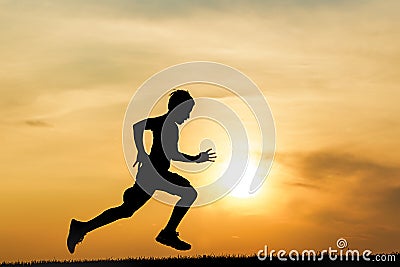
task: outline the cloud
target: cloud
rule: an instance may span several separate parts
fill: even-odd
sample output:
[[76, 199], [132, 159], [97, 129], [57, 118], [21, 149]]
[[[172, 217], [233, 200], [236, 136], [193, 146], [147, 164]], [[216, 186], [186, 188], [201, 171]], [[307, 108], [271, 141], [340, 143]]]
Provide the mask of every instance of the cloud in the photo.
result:
[[234, 0], [236, 1], [224, 0], [217, 1], [209, 0], [191, 0], [187, 1], [175, 0], [166, 1], [160, 0], [150, 0], [146, 1], [134, 0], [119, 0], [111, 2], [107, 0], [89, 0], [83, 1], [73, 0], [65, 1], [43, 0], [41, 1], [20, 1], [24, 4], [16, 4], [11, 1], [5, 1], [4, 8], [12, 8], [21, 11], [37, 12], [42, 10], [50, 13], [52, 11], [53, 15], [66, 14], [72, 14], [75, 16], [96, 16], [122, 18], [136, 16], [157, 19], [164, 19], [173, 16], [186, 17], [191, 16], [193, 12], [200, 10], [207, 10], [223, 12], [234, 10], [249, 11], [261, 13], [269, 9], [277, 10], [282, 9], [298, 8], [309, 9], [323, 7], [333, 8], [338, 7], [350, 7], [361, 6], [372, 1], [352, 0], [304, 0], [306, 1], [290, 0], [281, 1], [273, 0]]
[[45, 121], [41, 120], [37, 120], [33, 119], [32, 121], [31, 119], [29, 120], [24, 121], [25, 124], [32, 127], [53, 127], [53, 125]]
[[395, 217], [395, 216], [399, 217], [398, 215], [400, 211], [400, 186], [394, 186], [396, 187], [386, 189], [379, 202], [376, 203], [376, 207], [384, 210], [388, 211], [388, 216]]
[[[341, 153], [334, 149], [305, 153], [296, 153], [285, 155], [280, 154], [277, 159], [281, 164], [285, 165], [291, 174], [290, 178], [283, 182], [292, 187], [290, 191], [293, 203], [297, 206], [301, 203], [306, 203], [305, 213], [314, 221], [321, 223], [358, 224], [362, 223], [373, 229], [385, 226], [390, 229], [395, 229], [394, 220], [400, 219], [399, 211], [400, 195], [400, 167], [383, 164], [376, 160], [367, 159], [361, 155]], [[309, 195], [304, 195], [304, 190], [308, 190]], [[314, 202], [312, 206], [307, 200]]]
[[294, 182], [288, 182], [285, 184], [292, 186], [302, 187], [308, 189], [320, 189], [320, 187], [316, 185], [308, 184], [310, 183]]
[[374, 200], [383, 200], [387, 199], [388, 202], [393, 202], [392, 200], [400, 199], [400, 182], [397, 177], [400, 177], [400, 166], [385, 165], [376, 160], [364, 158], [362, 155], [338, 152], [337, 150], [320, 150], [320, 151], [304, 153], [296, 153], [277, 156], [277, 160], [293, 172], [294, 179], [288, 182], [289, 185], [307, 188], [321, 188], [326, 191], [335, 191], [338, 187], [342, 187], [342, 191], [348, 193], [356, 194], [360, 197], [365, 197]]
[[385, 180], [390, 179], [397, 178], [400, 173], [400, 168], [396, 166], [387, 166], [371, 160], [365, 159], [358, 155], [356, 157], [355, 155], [326, 150], [327, 151], [322, 151], [314, 152], [301, 156], [299, 162], [298, 166], [302, 176], [308, 180], [317, 180], [328, 179], [334, 176], [343, 178], [355, 176], [362, 177], [363, 182], [372, 182], [378, 177], [385, 177]]

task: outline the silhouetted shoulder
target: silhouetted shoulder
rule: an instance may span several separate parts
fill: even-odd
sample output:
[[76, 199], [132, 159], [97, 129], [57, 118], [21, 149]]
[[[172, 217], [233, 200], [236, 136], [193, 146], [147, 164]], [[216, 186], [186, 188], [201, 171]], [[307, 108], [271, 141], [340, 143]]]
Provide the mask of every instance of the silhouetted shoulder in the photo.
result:
[[153, 130], [153, 131], [157, 129], [161, 129], [166, 118], [166, 115], [161, 115], [163, 116], [160, 116], [152, 118], [148, 118], [147, 120], [145, 129], [148, 130]]

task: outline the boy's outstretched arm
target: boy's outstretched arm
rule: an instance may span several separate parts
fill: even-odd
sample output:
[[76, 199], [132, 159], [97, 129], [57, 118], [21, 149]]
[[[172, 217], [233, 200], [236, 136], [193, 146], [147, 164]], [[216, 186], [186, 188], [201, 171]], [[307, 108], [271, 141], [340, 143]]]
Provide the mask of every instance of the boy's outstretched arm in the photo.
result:
[[193, 156], [194, 155], [190, 155], [177, 151], [179, 152], [175, 153], [171, 159], [172, 160], [184, 162], [191, 162], [200, 163], [208, 161], [211, 162], [215, 162], [216, 154], [217, 153], [210, 151], [213, 149], [208, 149], [207, 151], [201, 152], [197, 155]]
[[211, 148], [203, 152], [200, 152], [199, 154], [199, 158], [195, 160], [196, 163], [200, 163], [208, 161], [211, 162], [215, 162], [215, 160], [217, 157], [215, 152], [213, 152]]
[[165, 144], [166, 151], [165, 151], [170, 158], [171, 160], [185, 162], [193, 162], [200, 163], [208, 161], [213, 162], [215, 162], [216, 154], [212, 151], [211, 150], [213, 149], [209, 149], [194, 156], [183, 153], [178, 150], [178, 137], [174, 135], [174, 138], [171, 138], [167, 144]]
[[147, 155], [144, 148], [143, 141], [143, 135], [147, 121], [147, 118], [143, 120], [138, 122], [133, 125], [133, 129], [134, 139], [137, 150], [138, 151], [137, 158], [133, 166], [134, 168], [136, 164], [138, 164], [139, 169], [141, 167], [143, 163], [146, 159]]

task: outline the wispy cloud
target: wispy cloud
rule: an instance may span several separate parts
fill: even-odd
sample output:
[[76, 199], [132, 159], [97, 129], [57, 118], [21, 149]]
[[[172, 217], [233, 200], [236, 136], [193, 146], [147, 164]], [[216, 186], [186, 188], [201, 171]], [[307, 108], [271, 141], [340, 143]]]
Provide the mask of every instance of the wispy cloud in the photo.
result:
[[25, 124], [32, 127], [53, 127], [53, 125], [45, 121], [41, 120], [29, 119], [31, 120], [28, 120], [24, 121]]
[[[310, 200], [318, 200], [318, 205], [309, 204], [306, 213], [314, 220], [327, 222], [353, 223], [364, 223], [373, 230], [384, 225], [391, 228], [396, 228], [391, 217], [400, 218], [398, 214], [400, 195], [400, 167], [383, 164], [377, 161], [366, 159], [359, 155], [344, 154], [334, 149], [314, 152], [302, 153], [295, 153], [291, 155], [282, 155], [278, 157], [279, 162], [285, 165], [291, 174], [290, 178], [286, 179], [285, 184], [306, 190], [319, 189], [308, 192], [313, 196]], [[296, 202], [305, 197], [297, 190], [292, 188], [291, 193]], [[366, 223], [365, 221], [375, 219]]]

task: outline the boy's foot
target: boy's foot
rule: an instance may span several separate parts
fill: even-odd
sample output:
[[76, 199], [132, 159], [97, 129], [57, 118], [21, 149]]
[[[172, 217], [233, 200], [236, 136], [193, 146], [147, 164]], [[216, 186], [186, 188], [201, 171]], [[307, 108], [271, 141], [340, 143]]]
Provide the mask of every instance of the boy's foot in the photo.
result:
[[82, 224], [84, 223], [73, 219], [72, 218], [70, 225], [69, 232], [67, 240], [67, 246], [70, 253], [73, 254], [75, 250], [76, 245], [81, 242], [82, 242], [86, 233], [83, 229]]
[[168, 231], [164, 229], [158, 234], [157, 238], [156, 236], [156, 241], [164, 245], [169, 246], [178, 250], [187, 250], [191, 249], [191, 245], [190, 244], [179, 239], [179, 233], [174, 231]]

